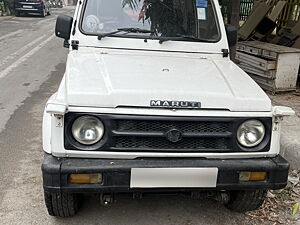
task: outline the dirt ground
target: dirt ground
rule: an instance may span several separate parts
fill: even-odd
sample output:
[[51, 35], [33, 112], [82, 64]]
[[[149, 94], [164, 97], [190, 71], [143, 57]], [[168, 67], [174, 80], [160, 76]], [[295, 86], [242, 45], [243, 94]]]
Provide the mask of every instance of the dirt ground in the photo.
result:
[[[300, 171], [294, 170], [290, 171], [289, 180], [288, 186], [284, 189], [276, 191], [269, 191], [267, 199], [262, 207], [258, 210], [251, 212], [246, 213], [246, 217], [247, 223], [255, 225], [277, 225], [281, 224], [285, 225], [290, 224], [300, 225], [300, 219], [299, 204], [297, 207], [297, 203], [300, 204], [300, 182], [299, 184]], [[293, 213], [293, 207], [294, 209], [294, 216]]]

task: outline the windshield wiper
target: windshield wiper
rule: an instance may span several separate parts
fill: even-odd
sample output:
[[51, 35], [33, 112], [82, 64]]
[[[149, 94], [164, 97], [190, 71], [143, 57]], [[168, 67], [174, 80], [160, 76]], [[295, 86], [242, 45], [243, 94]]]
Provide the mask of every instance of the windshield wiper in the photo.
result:
[[159, 43], [161, 44], [166, 41], [179, 40], [188, 40], [202, 42], [211, 42], [213, 41], [208, 39], [198, 38], [193, 36], [185, 35], [177, 35], [179, 36], [171, 37], [160, 37], [159, 39]]
[[98, 40], [101, 40], [102, 38], [110, 36], [121, 32], [134, 33], [149, 33], [153, 34], [155, 32], [150, 30], [138, 28], [118, 28], [117, 30], [112, 32], [98, 35]]

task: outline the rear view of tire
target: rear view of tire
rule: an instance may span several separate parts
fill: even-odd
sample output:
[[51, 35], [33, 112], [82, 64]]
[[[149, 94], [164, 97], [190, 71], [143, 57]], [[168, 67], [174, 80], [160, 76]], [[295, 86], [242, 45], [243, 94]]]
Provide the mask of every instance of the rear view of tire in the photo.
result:
[[259, 208], [264, 202], [266, 198], [267, 194], [267, 190], [247, 190], [243, 191], [231, 191], [230, 194], [230, 198], [229, 202], [224, 205], [229, 209], [233, 211], [240, 212], [245, 212], [255, 210]]
[[66, 193], [52, 193], [44, 192], [44, 196], [45, 202], [49, 215], [59, 217], [70, 217], [75, 215], [78, 212], [79, 206], [78, 194]]

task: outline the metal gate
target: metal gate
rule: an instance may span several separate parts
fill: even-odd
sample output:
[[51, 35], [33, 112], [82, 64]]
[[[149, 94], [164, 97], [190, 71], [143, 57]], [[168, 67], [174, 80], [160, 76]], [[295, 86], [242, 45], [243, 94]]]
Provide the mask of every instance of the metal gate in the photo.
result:
[[[245, 21], [250, 13], [252, 9], [253, 3], [254, 0], [241, 0], [240, 18], [241, 21]], [[221, 4], [221, 9], [224, 19], [226, 22], [230, 22], [231, 12], [231, 1], [233, 0], [219, 0], [220, 6]]]

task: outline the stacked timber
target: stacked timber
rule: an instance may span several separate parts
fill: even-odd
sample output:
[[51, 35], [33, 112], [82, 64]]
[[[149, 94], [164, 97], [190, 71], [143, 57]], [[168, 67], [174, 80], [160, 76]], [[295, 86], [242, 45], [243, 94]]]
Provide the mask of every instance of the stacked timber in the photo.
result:
[[239, 42], [237, 48], [236, 60], [239, 66], [246, 72], [265, 90], [270, 92], [274, 94], [278, 92], [287, 91], [292, 91], [296, 90], [296, 86], [298, 75], [298, 71], [300, 63], [300, 49], [292, 48], [268, 43], [257, 41], [245, 41], [243, 42]]

